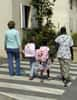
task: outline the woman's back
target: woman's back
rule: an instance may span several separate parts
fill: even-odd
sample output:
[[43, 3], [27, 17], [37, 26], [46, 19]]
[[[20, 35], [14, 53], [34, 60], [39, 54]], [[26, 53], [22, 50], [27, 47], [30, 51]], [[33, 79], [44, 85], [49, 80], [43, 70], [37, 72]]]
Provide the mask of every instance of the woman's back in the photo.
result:
[[5, 33], [6, 45], [7, 48], [18, 48], [20, 45], [19, 33], [16, 29], [12, 29], [10, 30], [9, 30]]

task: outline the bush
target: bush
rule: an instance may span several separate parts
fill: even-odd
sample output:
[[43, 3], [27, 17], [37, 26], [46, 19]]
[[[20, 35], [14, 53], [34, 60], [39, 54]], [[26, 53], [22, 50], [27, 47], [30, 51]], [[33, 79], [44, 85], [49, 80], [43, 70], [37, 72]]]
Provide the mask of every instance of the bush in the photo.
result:
[[77, 47], [77, 33], [72, 33], [72, 37], [74, 42], [74, 46]]
[[56, 37], [56, 33], [53, 29], [47, 30], [48, 29], [44, 27], [42, 30], [36, 29], [32, 29], [28, 30], [28, 29], [23, 31], [23, 38], [22, 43], [22, 47], [24, 47], [24, 46], [27, 42], [32, 36], [35, 36], [36, 48], [38, 48], [42, 45], [44, 38], [46, 40], [48, 45], [50, 49], [50, 58], [54, 58], [56, 54], [56, 50], [55, 46], [54, 41]]

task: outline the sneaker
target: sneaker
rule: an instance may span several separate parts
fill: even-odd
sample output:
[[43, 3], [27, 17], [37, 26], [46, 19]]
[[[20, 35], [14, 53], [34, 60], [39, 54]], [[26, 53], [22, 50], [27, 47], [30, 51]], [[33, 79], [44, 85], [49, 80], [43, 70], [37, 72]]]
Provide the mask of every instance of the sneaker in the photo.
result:
[[72, 84], [71, 81], [72, 80], [64, 80], [64, 87], [70, 86]]

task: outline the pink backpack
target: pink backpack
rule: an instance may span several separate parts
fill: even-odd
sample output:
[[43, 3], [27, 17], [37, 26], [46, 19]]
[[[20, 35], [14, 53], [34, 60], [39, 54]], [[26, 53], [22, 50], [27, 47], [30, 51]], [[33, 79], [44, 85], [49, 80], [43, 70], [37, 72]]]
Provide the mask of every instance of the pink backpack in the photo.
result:
[[49, 56], [48, 51], [49, 53], [49, 48], [45, 46], [41, 46], [43, 47], [40, 47], [40, 49], [37, 49], [36, 52], [36, 60], [38, 60], [42, 62], [45, 62], [48, 58]]

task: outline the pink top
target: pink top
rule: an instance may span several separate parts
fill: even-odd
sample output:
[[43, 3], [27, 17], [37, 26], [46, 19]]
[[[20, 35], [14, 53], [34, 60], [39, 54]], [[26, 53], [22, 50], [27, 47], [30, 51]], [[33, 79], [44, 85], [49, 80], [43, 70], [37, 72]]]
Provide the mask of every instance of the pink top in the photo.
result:
[[39, 50], [38, 48], [36, 51], [36, 60], [38, 60], [44, 62], [48, 59], [49, 56], [48, 51], [49, 53], [49, 48], [46, 46], [41, 46]]

